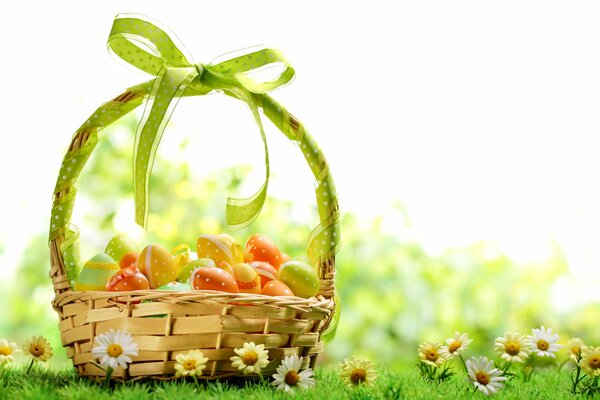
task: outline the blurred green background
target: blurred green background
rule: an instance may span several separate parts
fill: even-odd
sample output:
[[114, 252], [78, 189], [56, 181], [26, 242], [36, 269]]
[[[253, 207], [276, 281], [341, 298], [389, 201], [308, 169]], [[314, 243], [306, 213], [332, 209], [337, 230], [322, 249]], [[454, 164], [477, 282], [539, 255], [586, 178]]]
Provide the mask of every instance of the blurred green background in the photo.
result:
[[[462, 248], [451, 248], [441, 253], [431, 254], [413, 238], [410, 214], [399, 202], [388, 218], [399, 221], [392, 231], [382, 229], [383, 217], [366, 222], [347, 212], [342, 217], [342, 247], [337, 259], [338, 273], [336, 283], [341, 296], [343, 312], [335, 340], [328, 344], [321, 362], [332, 363], [350, 355], [366, 356], [381, 364], [400, 364], [415, 357], [418, 342], [431, 339], [443, 340], [457, 330], [468, 332], [475, 340], [472, 346], [473, 352], [491, 354], [493, 339], [507, 330], [526, 332], [542, 324], [557, 329], [563, 338], [578, 336], [590, 343], [600, 343], [600, 309], [595, 303], [562, 310], [554, 305], [572, 294], [551, 289], [559, 282], [572, 279], [560, 244], [553, 244], [553, 252], [547, 259], [526, 264], [514, 262], [492, 242], [481, 242]], [[150, 226], [157, 229], [148, 233], [139, 244], [158, 242], [170, 248], [185, 242], [193, 248], [197, 236], [202, 233], [225, 232], [223, 224], [225, 194], [237, 192], [249, 168], [239, 167], [215, 172], [207, 177], [195, 177], [189, 164], [169, 161], [159, 153], [151, 180], [152, 210]], [[127, 210], [131, 202], [131, 144], [137, 121], [127, 117], [105, 134], [82, 176], [78, 204], [85, 216], [85, 225], [94, 227], [93, 232], [83, 232], [82, 253], [87, 258], [102, 250], [115, 231], [115, 221], [121, 217], [119, 210]], [[0, 336], [21, 344], [32, 335], [42, 335], [50, 338], [55, 350], [54, 365], [65, 365], [69, 362], [61, 347], [56, 315], [50, 306], [53, 293], [48, 275], [49, 259], [46, 234], [39, 234], [31, 239], [20, 260], [14, 281], [3, 281], [0, 287], [4, 294], [0, 299], [4, 317], [0, 319]], [[312, 219], [297, 211], [293, 202], [271, 197], [257, 221], [250, 227], [232, 235], [243, 243], [251, 233], [262, 232], [272, 237], [291, 256], [303, 256], [309, 233], [316, 223], [316, 209], [312, 210]], [[187, 142], [183, 141], [179, 150], [184, 151]], [[344, 199], [340, 199], [343, 212]]]

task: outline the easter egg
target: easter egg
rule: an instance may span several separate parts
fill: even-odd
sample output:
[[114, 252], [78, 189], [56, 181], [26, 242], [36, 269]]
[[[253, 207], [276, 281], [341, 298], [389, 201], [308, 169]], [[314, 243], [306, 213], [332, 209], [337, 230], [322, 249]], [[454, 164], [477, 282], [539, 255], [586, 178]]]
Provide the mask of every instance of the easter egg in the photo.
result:
[[218, 235], [210, 234], [204, 234], [199, 236], [197, 243], [197, 251], [198, 257], [204, 257], [213, 259], [217, 265], [221, 262], [226, 262], [231, 265], [235, 263], [234, 255], [232, 252], [230, 243]]
[[265, 262], [259, 261], [255, 261], [248, 264], [257, 272], [260, 277], [261, 283], [261, 287], [264, 287], [265, 284], [270, 281], [277, 278], [277, 270], [271, 265]]
[[203, 268], [197, 268], [192, 274], [190, 280], [192, 288], [196, 290], [213, 290], [234, 293], [240, 292], [236, 283], [235, 278], [228, 273], [221, 269], [216, 267], [205, 267]]
[[315, 296], [319, 289], [319, 278], [314, 268], [307, 264], [297, 261], [288, 261], [280, 266], [278, 273], [278, 278], [289, 287], [296, 296], [304, 298], [307, 298]]
[[177, 272], [175, 262], [172, 257], [171, 253], [161, 246], [159, 245], [149, 245], [143, 249], [137, 262], [138, 268], [148, 279], [151, 288], [154, 289], [175, 280], [177, 276]]
[[240, 292], [245, 293], [261, 293], [260, 277], [256, 271], [249, 264], [243, 263], [237, 263], [232, 266], [236, 283], [238, 287]]
[[243, 249], [241, 245], [236, 242], [234, 238], [227, 234], [220, 234], [219, 237], [225, 244], [230, 250], [232, 255], [232, 263], [244, 263], [244, 258]]
[[124, 268], [114, 274], [111, 279], [106, 285], [106, 290], [115, 292], [116, 291], [122, 291], [145, 290], [149, 289], [149, 283], [147, 278], [135, 267], [131, 267], [127, 268]]
[[221, 262], [220, 264], [219, 262], [218, 268], [222, 269], [227, 272], [231, 275], [234, 276], [234, 272], [232, 266], [226, 262]]
[[267, 262], [277, 269], [278, 269], [281, 263], [281, 252], [274, 242], [265, 235], [261, 234], [255, 234], [249, 238], [246, 244], [244, 252], [244, 257], [246, 262], [260, 261]]
[[130, 252], [125, 254], [124, 254], [120, 260], [119, 263], [120, 268], [127, 268], [131, 266], [137, 262], [138, 257], [138, 253], [136, 252]]
[[198, 257], [192, 252], [187, 244], [183, 244], [176, 247], [171, 251], [177, 270], [178, 271], [182, 271], [180, 270]]
[[182, 283], [188, 283], [191, 275], [194, 270], [198, 268], [205, 267], [215, 267], [216, 265], [212, 259], [208, 258], [200, 258], [190, 262], [180, 270], [177, 276], [176, 281]]
[[120, 234], [113, 237], [109, 242], [106, 248], [105, 253], [107, 254], [116, 261], [120, 261], [126, 253], [131, 253], [133, 252], [138, 253], [138, 248], [134, 242], [130, 238], [122, 234]]
[[192, 290], [190, 284], [186, 283], [175, 282], [171, 282], [169, 283], [161, 286], [156, 289], [159, 290], [164, 290], [183, 291], [188, 291]]
[[294, 294], [288, 286], [284, 283], [278, 280], [272, 280], [268, 282], [262, 289], [262, 294], [272, 296], [294, 296]]
[[82, 291], [104, 291], [107, 283], [109, 282], [115, 272], [119, 271], [119, 266], [111, 257], [104, 253], [99, 253], [85, 263], [79, 275], [78, 280], [75, 285], [75, 290]]

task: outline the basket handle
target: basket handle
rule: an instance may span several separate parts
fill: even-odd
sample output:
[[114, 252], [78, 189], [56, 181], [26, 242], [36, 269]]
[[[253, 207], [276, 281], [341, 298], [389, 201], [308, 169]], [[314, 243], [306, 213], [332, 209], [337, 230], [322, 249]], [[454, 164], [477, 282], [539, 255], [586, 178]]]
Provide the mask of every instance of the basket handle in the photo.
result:
[[[76, 192], [75, 183], [90, 155], [98, 142], [100, 131], [151, 98], [156, 82], [156, 78], [128, 89], [123, 94], [104, 104], [78, 129], [64, 158], [54, 192], [54, 198], [50, 226], [50, 244], [52, 256], [52, 264], [50, 273], [56, 294], [67, 290], [72, 286], [69, 277], [74, 277], [80, 264], [78, 243], [79, 235], [77, 228], [70, 223]], [[299, 146], [316, 179], [316, 195], [319, 213], [320, 223], [311, 234], [307, 251], [309, 259], [313, 265], [318, 265], [321, 279], [319, 294], [331, 300], [334, 295], [335, 256], [340, 238], [339, 221], [339, 208], [334, 183], [324, 156], [313, 139], [306, 131], [302, 123], [270, 96], [265, 93], [249, 92], [253, 102], [274, 124], [283, 133]], [[206, 90], [202, 93], [192, 90], [182, 91], [181, 96], [207, 94]], [[225, 94], [238, 98], [234, 91], [224, 90]]]

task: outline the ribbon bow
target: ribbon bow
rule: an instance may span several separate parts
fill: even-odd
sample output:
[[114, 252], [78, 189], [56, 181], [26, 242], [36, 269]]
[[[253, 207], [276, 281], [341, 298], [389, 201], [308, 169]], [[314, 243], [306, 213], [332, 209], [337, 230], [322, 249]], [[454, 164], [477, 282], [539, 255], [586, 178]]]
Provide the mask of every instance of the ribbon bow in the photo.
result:
[[[259, 214], [265, 201], [269, 177], [269, 160], [267, 142], [257, 104], [261, 99], [261, 95], [284, 85], [291, 81], [294, 76], [294, 70], [279, 51], [267, 48], [242, 55], [215, 65], [207, 64], [196, 64], [189, 60], [177, 46], [171, 36], [153, 23], [135, 16], [118, 15], [114, 21], [108, 41], [108, 45], [113, 52], [126, 62], [154, 76], [154, 80], [149, 82], [152, 86], [142, 119], [136, 132], [134, 151], [134, 183], [135, 217], [138, 224], [146, 228], [148, 215], [148, 183], [154, 160], [156, 151], [166, 125], [180, 97], [191, 95], [204, 95], [214, 90], [219, 90], [246, 103], [249, 107], [259, 128], [265, 151], [265, 165], [266, 173], [265, 182], [254, 195], [243, 199], [228, 198], [226, 211], [227, 223], [232, 229], [240, 229], [250, 224]], [[248, 75], [251, 71], [275, 64], [283, 65], [284, 69], [277, 78], [267, 81], [259, 81]]]

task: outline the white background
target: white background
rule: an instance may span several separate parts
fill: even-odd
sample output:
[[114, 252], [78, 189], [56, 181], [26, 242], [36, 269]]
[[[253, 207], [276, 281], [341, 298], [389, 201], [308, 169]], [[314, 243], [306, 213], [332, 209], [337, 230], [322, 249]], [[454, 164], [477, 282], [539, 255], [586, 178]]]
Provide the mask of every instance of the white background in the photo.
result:
[[[264, 43], [281, 49], [297, 70], [297, 77], [291, 85], [273, 94], [306, 124], [329, 159], [343, 208], [365, 219], [388, 214], [395, 198], [407, 205], [417, 237], [433, 251], [483, 240], [494, 240], [517, 261], [546, 257], [551, 239], [563, 245], [575, 276], [582, 281], [600, 277], [600, 190], [600, 140], [600, 6], [595, 2], [514, 1], [494, 2], [471, 1], [367, 2], [332, 1], [312, 2], [255, 1], [251, 2], [113, 1], [95, 2], [3, 2], [0, 6], [0, 73], [1, 79], [0, 172], [2, 187], [0, 210], [0, 242], [4, 242], [3, 268], [15, 264], [28, 234], [45, 231], [55, 178], [70, 136], [96, 107], [132, 85], [150, 78], [142, 72], [122, 66], [109, 56], [105, 45], [114, 15], [123, 12], [145, 13], [175, 31], [197, 62], [208, 62], [226, 52]], [[190, 135], [198, 146], [199, 169], [244, 163], [255, 165], [256, 183], [262, 176], [260, 141], [247, 110], [217, 95], [180, 103], [160, 150]], [[281, 197], [295, 196], [300, 205], [312, 202], [311, 180], [297, 152], [271, 128], [269, 136], [275, 174], [270, 195]], [[392, 217], [386, 229], [394, 230]]]

